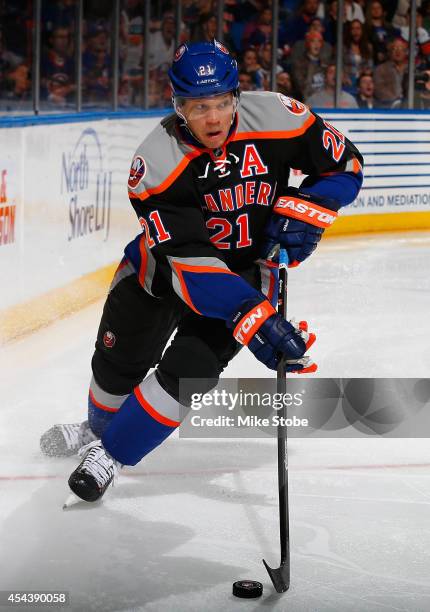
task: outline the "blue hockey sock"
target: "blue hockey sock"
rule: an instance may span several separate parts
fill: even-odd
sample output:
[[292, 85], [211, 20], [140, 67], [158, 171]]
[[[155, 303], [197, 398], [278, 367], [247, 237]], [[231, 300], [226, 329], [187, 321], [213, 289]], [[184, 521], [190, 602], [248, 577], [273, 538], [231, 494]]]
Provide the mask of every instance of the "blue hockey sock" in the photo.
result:
[[88, 420], [90, 428], [96, 436], [101, 437], [115, 415], [128, 396], [128, 394], [124, 395], [116, 395], [110, 394], [102, 390], [93, 377], [91, 381], [88, 399]]
[[107, 427], [102, 437], [102, 444], [112, 457], [124, 465], [136, 465], [141, 459], [164, 441], [180, 424], [180, 404], [166, 392], [157, 379], [155, 373], [152, 373], [137, 386], [124, 402]]

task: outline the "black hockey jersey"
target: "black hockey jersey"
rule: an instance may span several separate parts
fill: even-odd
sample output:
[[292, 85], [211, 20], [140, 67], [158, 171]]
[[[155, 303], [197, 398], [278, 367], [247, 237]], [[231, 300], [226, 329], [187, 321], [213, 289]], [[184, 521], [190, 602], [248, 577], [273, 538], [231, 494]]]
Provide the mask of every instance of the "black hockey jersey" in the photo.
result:
[[[126, 249], [126, 255], [132, 262], [146, 291], [158, 297], [173, 289], [194, 311], [203, 315], [227, 319], [244, 300], [254, 298], [258, 292], [240, 276], [240, 271], [257, 262], [264, 267], [259, 255], [264, 228], [275, 202], [287, 187], [291, 168], [299, 169], [312, 178], [337, 173], [361, 173], [362, 157], [354, 145], [334, 128], [299, 102], [280, 94], [269, 92], [248, 92], [242, 94], [238, 112], [227, 140], [221, 150], [207, 149], [194, 140], [175, 113], [163, 119], [138, 148], [132, 162], [128, 183], [130, 200], [139, 218], [143, 231]], [[262, 288], [265, 294], [274, 289], [270, 271], [261, 270], [267, 286]]]

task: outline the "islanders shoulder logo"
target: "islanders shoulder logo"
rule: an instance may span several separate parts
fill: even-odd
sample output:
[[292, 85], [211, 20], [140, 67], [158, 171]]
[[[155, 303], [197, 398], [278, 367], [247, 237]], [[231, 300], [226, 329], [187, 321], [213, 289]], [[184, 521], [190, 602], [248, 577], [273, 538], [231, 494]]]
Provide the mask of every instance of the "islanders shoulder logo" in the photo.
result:
[[133, 159], [129, 175], [128, 186], [132, 189], [136, 188], [144, 177], [146, 173], [146, 164], [142, 156], [137, 156]]
[[280, 101], [287, 110], [289, 112], [294, 115], [299, 116], [304, 115], [308, 110], [306, 105], [292, 98], [286, 96], [282, 94], [277, 94]]

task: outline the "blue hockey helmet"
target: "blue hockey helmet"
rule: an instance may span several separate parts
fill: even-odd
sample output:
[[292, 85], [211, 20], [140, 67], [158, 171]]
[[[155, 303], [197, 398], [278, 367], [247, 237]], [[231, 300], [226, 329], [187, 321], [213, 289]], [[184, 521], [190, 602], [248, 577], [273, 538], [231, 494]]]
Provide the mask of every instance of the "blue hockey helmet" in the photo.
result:
[[194, 98], [207, 97], [232, 92], [237, 95], [239, 86], [237, 62], [232, 57], [226, 47], [215, 39], [213, 42], [201, 42], [188, 45], [184, 44], [180, 45], [176, 51], [173, 62], [168, 74], [170, 79], [174, 98]]

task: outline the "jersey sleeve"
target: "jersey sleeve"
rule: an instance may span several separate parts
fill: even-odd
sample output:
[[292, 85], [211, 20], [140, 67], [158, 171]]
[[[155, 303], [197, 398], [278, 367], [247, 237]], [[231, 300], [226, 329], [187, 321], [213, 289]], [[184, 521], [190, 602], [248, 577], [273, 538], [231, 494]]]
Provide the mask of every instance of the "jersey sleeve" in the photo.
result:
[[[205, 316], [227, 320], [239, 307], [242, 302], [262, 295], [239, 275], [230, 270], [219, 251], [210, 241], [202, 211], [195, 205], [186, 202], [187, 196], [186, 183], [183, 189], [175, 189], [184, 196], [176, 202], [165, 193], [170, 190], [165, 190], [158, 193], [151, 183], [142, 181], [136, 186], [129, 179], [129, 198], [138, 216], [144, 234], [138, 242], [139, 253], [134, 254], [134, 260], [138, 260], [139, 282], [145, 287], [155, 269], [159, 270], [179, 297], [196, 313]], [[133, 253], [127, 255], [133, 260]]]
[[363, 180], [363, 158], [355, 145], [338, 130], [319, 116], [309, 111], [309, 117], [313, 118], [308, 128], [301, 137], [297, 138], [290, 159], [291, 167], [301, 170], [307, 176], [302, 183], [301, 190], [308, 193], [337, 200], [340, 206], [344, 206], [350, 203], [358, 196]]
[[346, 205], [354, 200], [360, 190], [363, 178], [363, 160], [361, 154], [351, 141], [332, 125], [313, 112], [304, 104], [280, 93], [268, 92], [246, 92], [242, 95], [244, 102], [240, 108], [241, 117], [240, 128], [245, 134], [258, 138], [267, 137], [275, 143], [288, 172], [291, 168], [300, 170], [307, 175], [301, 186], [301, 190], [338, 201], [340, 206]]

